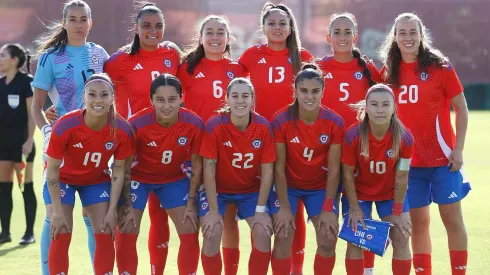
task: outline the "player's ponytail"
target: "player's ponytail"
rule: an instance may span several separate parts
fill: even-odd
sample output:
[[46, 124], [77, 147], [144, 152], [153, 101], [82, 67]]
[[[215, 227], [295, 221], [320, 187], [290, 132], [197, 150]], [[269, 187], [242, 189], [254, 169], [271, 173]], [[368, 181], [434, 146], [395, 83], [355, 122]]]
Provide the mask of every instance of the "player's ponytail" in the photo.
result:
[[320, 83], [322, 92], [324, 89], [324, 82], [321, 71], [317, 65], [313, 63], [308, 63], [302, 66], [301, 70], [295, 78], [294, 85], [294, 90], [293, 94], [294, 100], [288, 107], [287, 112], [293, 117], [295, 121], [299, 118], [299, 104], [298, 100], [296, 96], [298, 83], [299, 83], [306, 79], [316, 79]]
[[[241, 77], [237, 77], [230, 81], [229, 85], [227, 87], [226, 99], [228, 99], [230, 93], [232, 89], [235, 85], [244, 85], [248, 87], [251, 93], [252, 98], [255, 98], [255, 91], [253, 86], [250, 80], [246, 78]], [[216, 111], [216, 113], [221, 114], [229, 114], [230, 112], [230, 107], [226, 102], [225, 105]]]
[[[154, 3], [148, 2], [137, 2], [134, 9], [138, 11], [132, 15], [132, 21], [134, 25], [137, 25], [141, 17], [146, 14], [159, 14], [163, 16], [162, 12]], [[140, 39], [139, 34], [135, 33], [137, 32], [133, 28], [132, 32], [134, 32], [134, 36], [132, 36], [132, 42], [120, 48], [120, 51], [123, 51], [131, 55], [134, 55], [138, 53], [140, 48]]]
[[262, 10], [260, 23], [263, 29], [265, 21], [269, 15], [273, 12], [284, 12], [287, 16], [289, 18], [291, 31], [290, 35], [286, 38], [286, 44], [289, 51], [289, 55], [290, 61], [293, 67], [293, 74], [296, 75], [301, 69], [302, 60], [301, 57], [301, 41], [299, 37], [299, 34], [296, 21], [293, 13], [290, 8], [283, 4], [275, 5], [269, 2], [264, 5]]
[[26, 70], [29, 75], [30, 73], [30, 58], [29, 53], [28, 51], [24, 49], [24, 47], [19, 44], [7, 44], [2, 47], [2, 48], [7, 50], [11, 58], [17, 58], [18, 60], [17, 66], [16, 69], [19, 69], [26, 65]]
[[[48, 52], [54, 52], [59, 49], [63, 53], [65, 48], [68, 43], [68, 35], [66, 29], [64, 29], [62, 23], [58, 23], [51, 27], [47, 27], [52, 31], [48, 35], [39, 39], [34, 42], [39, 45], [37, 52], [37, 57], [44, 53]], [[81, 0], [72, 0], [64, 4], [62, 12], [63, 21], [66, 22], [69, 9], [73, 7], [81, 7], [86, 9], [89, 21], [91, 18], [91, 10], [88, 4]]]
[[376, 84], [376, 82], [372, 79], [372, 75], [367, 65], [370, 61], [371, 62], [367, 56], [361, 54], [360, 50], [356, 48], [353, 48], [352, 53], [355, 59], [356, 58], [357, 59], [359, 66], [361, 66], [363, 69], [363, 74], [368, 80], [369, 85], [370, 87]]
[[402, 57], [401, 52], [396, 40], [397, 28], [398, 22], [402, 20], [412, 20], [416, 21], [419, 28], [419, 32], [421, 37], [417, 58], [418, 64], [417, 72], [427, 72], [428, 68], [434, 65], [438, 67], [441, 67], [448, 62], [448, 58], [439, 50], [432, 46], [432, 40], [429, 32], [419, 17], [413, 13], [404, 13], [397, 16], [379, 51], [379, 56], [380, 56], [385, 68], [385, 72], [383, 77], [386, 83], [393, 84], [397, 87], [399, 85], [400, 63], [401, 65]]
[[[209, 15], [201, 22], [197, 28], [196, 34], [193, 40], [193, 43], [187, 46], [184, 55], [182, 64], [183, 63], [187, 62], [187, 67], [186, 71], [191, 75], [194, 73], [194, 69], [205, 56], [205, 51], [204, 47], [202, 43], [202, 39], [203, 33], [205, 29], [205, 25], [210, 21], [215, 20], [225, 25], [226, 29], [227, 37], [230, 37], [230, 28], [229, 23], [224, 17], [215, 15]], [[229, 42], [225, 48], [224, 54], [231, 59], [231, 48]]]

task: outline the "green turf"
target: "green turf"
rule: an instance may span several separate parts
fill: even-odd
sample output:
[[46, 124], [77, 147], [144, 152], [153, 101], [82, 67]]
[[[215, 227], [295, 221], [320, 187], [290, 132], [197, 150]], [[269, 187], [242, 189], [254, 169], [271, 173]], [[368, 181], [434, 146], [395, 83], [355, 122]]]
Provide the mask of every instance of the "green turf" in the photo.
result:
[[[484, 203], [490, 193], [490, 185], [484, 180], [490, 170], [490, 148], [487, 142], [490, 135], [490, 112], [471, 112], [470, 117], [470, 122], [465, 151], [465, 171], [473, 186], [473, 190], [463, 204], [466, 225], [469, 237], [469, 253], [468, 274], [486, 274], [490, 264], [490, 239], [484, 235], [488, 233], [489, 219], [485, 213]], [[6, 274], [27, 275], [40, 274], [39, 242], [27, 247], [21, 247], [16, 244], [24, 233], [25, 221], [22, 197], [19, 189], [14, 189], [14, 210], [12, 218], [12, 231], [13, 242], [0, 247], [0, 275]], [[81, 215], [80, 201], [76, 201], [73, 236], [70, 249], [70, 274], [92, 274], [87, 246], [86, 230]], [[431, 227], [433, 250], [433, 275], [440, 275], [450, 274], [446, 235], [437, 211], [437, 207], [432, 207], [432, 223]], [[145, 214], [142, 224], [142, 233], [138, 240], [139, 264], [139, 274], [150, 274], [149, 259], [147, 247], [148, 218]], [[36, 159], [35, 183], [38, 201], [38, 210], [35, 231], [36, 237], [39, 238], [45, 212], [41, 194], [42, 186], [41, 181], [41, 168], [40, 153]], [[239, 274], [247, 274], [248, 258], [250, 251], [250, 234], [245, 222], [241, 222], [241, 262]], [[304, 270], [304, 274], [313, 274], [312, 270], [316, 246], [315, 241], [313, 226], [309, 223], [308, 230]], [[179, 240], [174, 229], [171, 233], [170, 249], [167, 263], [166, 274], [179, 274], [176, 265]], [[376, 274], [391, 274], [391, 249], [390, 247], [388, 254], [383, 258], [376, 257]], [[337, 250], [337, 263], [333, 274], [345, 274], [344, 263], [345, 241], [339, 240]], [[36, 139], [39, 149], [42, 145], [39, 130], [36, 134]]]

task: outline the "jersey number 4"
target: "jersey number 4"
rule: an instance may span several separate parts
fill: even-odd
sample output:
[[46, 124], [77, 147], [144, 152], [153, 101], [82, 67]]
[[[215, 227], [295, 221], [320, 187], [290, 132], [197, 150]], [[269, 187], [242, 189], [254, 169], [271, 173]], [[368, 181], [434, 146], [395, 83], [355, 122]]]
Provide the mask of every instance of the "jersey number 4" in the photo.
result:
[[[249, 164], [254, 158], [254, 154], [252, 153], [248, 153], [244, 154], [240, 153], [234, 153], [233, 155], [234, 157], [232, 161], [232, 165], [233, 167], [241, 169], [241, 168], [246, 169], [252, 168], [254, 166]], [[243, 167], [242, 165], [236, 163], [242, 162], [242, 161], [245, 157], [246, 159], [243, 163]]]

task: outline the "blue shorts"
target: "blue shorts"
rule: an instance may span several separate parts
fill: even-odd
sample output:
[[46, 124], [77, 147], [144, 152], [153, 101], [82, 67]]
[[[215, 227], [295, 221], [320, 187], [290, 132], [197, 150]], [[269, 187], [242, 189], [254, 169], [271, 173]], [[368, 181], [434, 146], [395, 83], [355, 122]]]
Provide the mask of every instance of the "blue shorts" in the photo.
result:
[[457, 202], [463, 199], [468, 194], [471, 189], [470, 183], [466, 178], [462, 168], [460, 171], [450, 172], [450, 166], [441, 166], [443, 167], [425, 168], [411, 168], [409, 172], [409, 178], [407, 196], [408, 196], [410, 208], [419, 208], [427, 206], [433, 201], [438, 204], [449, 204]]
[[[288, 198], [290, 205], [292, 214], [295, 216], [300, 198], [303, 202], [308, 215], [308, 220], [315, 216], [322, 214], [322, 207], [325, 200], [326, 193], [325, 189], [317, 190], [311, 190], [297, 189], [288, 187]], [[275, 214], [279, 212], [280, 206], [279, 200], [274, 185], [270, 193], [269, 200], [268, 202], [271, 214]], [[338, 215], [338, 200], [334, 197], [334, 213]]]
[[190, 183], [188, 178], [184, 178], [170, 183], [160, 184], [150, 184], [131, 181], [131, 197], [133, 205], [133, 208], [143, 211], [145, 209], [148, 197], [150, 191], [154, 192], [159, 199], [161, 204], [161, 207], [165, 209], [170, 209], [187, 205]]
[[[359, 205], [363, 212], [365, 219], [372, 219], [372, 204], [375, 203], [377, 212], [379, 217], [382, 218], [392, 215], [392, 211], [394, 203], [394, 200], [385, 200], [383, 201], [359, 201]], [[348, 214], [349, 210], [349, 203], [347, 197], [343, 195], [342, 199], [342, 211], [343, 215]], [[402, 213], [409, 212], [409, 208], [408, 199], [406, 195], [403, 207]]]
[[[253, 192], [255, 193], [235, 194], [227, 194], [221, 193], [217, 194], [218, 210], [221, 216], [224, 216], [227, 204], [232, 203], [236, 204], [237, 210], [237, 217], [240, 219], [245, 219], [254, 216], [259, 196], [259, 192]], [[209, 207], [208, 200], [204, 189], [199, 192], [199, 217], [205, 216], [209, 211]], [[266, 213], [270, 212], [266, 206]]]
[[[89, 206], [95, 204], [105, 202], [109, 202], [110, 200], [111, 183], [109, 182], [102, 183], [84, 186], [80, 186], [62, 183], [60, 183], [61, 197], [61, 203], [69, 205], [74, 207], [75, 203], [75, 191], [79, 193], [79, 196], [83, 207]], [[52, 204], [52, 201], [49, 192], [48, 187], [46, 182], [43, 187], [43, 198], [46, 206]]]

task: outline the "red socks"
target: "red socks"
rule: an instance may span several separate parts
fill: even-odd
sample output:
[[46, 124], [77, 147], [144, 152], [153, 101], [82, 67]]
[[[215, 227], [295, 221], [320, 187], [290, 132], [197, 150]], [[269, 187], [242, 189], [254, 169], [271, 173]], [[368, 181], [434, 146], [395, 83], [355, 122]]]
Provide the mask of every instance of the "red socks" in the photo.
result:
[[347, 275], [363, 275], [364, 273], [364, 260], [362, 259], [354, 259], [346, 258], [345, 260], [345, 264]]
[[148, 247], [149, 251], [152, 275], [163, 275], [166, 263], [168, 252], [168, 244], [170, 236], [170, 231], [168, 223], [168, 216], [165, 210], [160, 207], [160, 202], [157, 196], [151, 191], [148, 198], [148, 207], [150, 219], [150, 226], [148, 242]]
[[248, 273], [251, 275], [267, 275], [271, 258], [271, 251], [266, 252], [262, 252], [253, 247], [250, 256], [248, 268], [249, 268]]
[[431, 254], [413, 254], [413, 264], [414, 270], [417, 275], [430, 275], [432, 274], [431, 269]]
[[317, 253], [315, 257], [314, 266], [314, 275], [331, 275], [333, 271], [335, 264], [335, 256], [327, 257], [323, 257]]
[[305, 211], [303, 202], [299, 199], [295, 220], [296, 230], [294, 236], [292, 247], [292, 252], [291, 271], [292, 275], [303, 274], [304, 252], [306, 241], [306, 232]]
[[95, 275], [104, 275], [108, 273], [112, 273], [113, 272], [115, 257], [114, 244], [112, 240], [112, 236], [109, 234], [105, 234], [95, 233], [94, 236], [96, 246], [95, 250], [94, 261], [94, 267]]
[[132, 275], [137, 273], [138, 259], [136, 244], [138, 235], [132, 234], [120, 233], [118, 230], [116, 240], [116, 258], [118, 270], [118, 274], [125, 274], [124, 271]]
[[227, 248], [223, 247], [222, 249], [224, 266], [225, 270], [225, 275], [236, 275], [238, 271], [239, 262], [240, 256], [240, 251], [239, 249], [231, 248]]
[[363, 253], [364, 261], [363, 259], [364, 268], [374, 268], [375, 256], [375, 254], [371, 252], [364, 250], [363, 249]]
[[68, 252], [71, 240], [72, 234], [70, 233], [59, 233], [56, 240], [52, 241], [50, 246], [48, 258], [48, 263], [49, 269], [51, 274], [64, 274], [62, 273], [68, 274], [69, 263], [69, 259]]
[[199, 260], [199, 255], [200, 251], [199, 248], [198, 233], [194, 233], [190, 234], [179, 234], [180, 242], [178, 257], [178, 267], [180, 275], [196, 274]]
[[291, 261], [292, 261], [291, 257], [283, 259], [278, 259], [273, 256], [272, 256], [271, 260], [272, 274], [275, 275], [289, 275], [291, 271]]
[[404, 260], [392, 259], [392, 269], [393, 275], [410, 275], [412, 260]]
[[222, 267], [221, 255], [219, 251], [215, 256], [209, 257], [204, 254], [205, 253], [201, 253], [201, 259], [203, 270], [205, 275], [221, 275]]
[[450, 251], [450, 259], [451, 265], [452, 275], [462, 275], [466, 274], [466, 270], [467, 264], [468, 254], [467, 250], [463, 250], [465, 251]]

